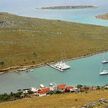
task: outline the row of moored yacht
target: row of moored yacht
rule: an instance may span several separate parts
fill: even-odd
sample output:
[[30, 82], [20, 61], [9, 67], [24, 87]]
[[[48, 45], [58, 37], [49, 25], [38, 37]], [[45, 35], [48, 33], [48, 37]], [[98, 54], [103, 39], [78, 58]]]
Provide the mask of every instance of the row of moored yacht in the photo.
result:
[[69, 69], [71, 67], [64, 62], [62, 61], [52, 64], [49, 64], [49, 66], [53, 68], [62, 72], [65, 70]]
[[[49, 66], [53, 68], [62, 72], [68, 69], [70, 69], [70, 66], [65, 63], [66, 62], [61, 61], [56, 63], [50, 64], [48, 64]], [[108, 75], [108, 70], [103, 70], [98, 74], [103, 75]], [[105, 58], [102, 62], [102, 64], [108, 64], [108, 60], [105, 60]]]
[[[100, 72], [100, 75], [108, 75], [108, 70], [104, 70]], [[102, 64], [107, 64], [108, 62], [108, 60], [105, 60], [105, 58], [102, 62]]]

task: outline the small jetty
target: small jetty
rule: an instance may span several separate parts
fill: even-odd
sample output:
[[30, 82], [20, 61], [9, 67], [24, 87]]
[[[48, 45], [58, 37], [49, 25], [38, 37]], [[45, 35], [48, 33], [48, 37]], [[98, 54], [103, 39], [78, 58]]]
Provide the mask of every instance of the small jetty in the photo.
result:
[[71, 67], [65, 63], [66, 62], [61, 61], [59, 62], [58, 62], [54, 64], [49, 64], [47, 65], [53, 68], [62, 72], [65, 70], [69, 69]]

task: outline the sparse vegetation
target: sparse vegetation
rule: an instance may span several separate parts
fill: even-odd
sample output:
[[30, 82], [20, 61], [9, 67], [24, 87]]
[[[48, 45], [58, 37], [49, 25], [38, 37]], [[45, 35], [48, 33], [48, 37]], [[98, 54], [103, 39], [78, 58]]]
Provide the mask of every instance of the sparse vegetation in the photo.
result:
[[[108, 27], [104, 27], [89, 25], [67, 22], [56, 20], [57, 21], [50, 20], [46, 20], [34, 18], [30, 18], [18, 16], [6, 13], [1, 13], [0, 16], [0, 23], [1, 21], [0, 28], [0, 60], [4, 62], [6, 64], [0, 66], [1, 71], [6, 68], [14, 66], [25, 66], [33, 64], [42, 64], [54, 61], [58, 61], [64, 59], [70, 59], [76, 57], [84, 56], [99, 52], [106, 51], [108, 50]], [[3, 24], [5, 20], [6, 24]]]
[[21, 96], [22, 93], [21, 92], [13, 93], [12, 92], [9, 94], [5, 93], [0, 95], [0, 102], [11, 101], [18, 99], [19, 99], [23, 98]]
[[[14, 101], [4, 103], [0, 103], [0, 108], [20, 108], [18, 107], [23, 108], [91, 108], [91, 107], [92, 106], [96, 108], [106, 108], [108, 105], [108, 103], [106, 102], [108, 98], [108, 90], [94, 90], [96, 91], [91, 91], [87, 93], [84, 92], [80, 93], [73, 93], [59, 94], [48, 96], [42, 97], [38, 97], [26, 98]], [[85, 106], [91, 106], [89, 107], [88, 107]], [[82, 107], [84, 106], [86, 107]]]

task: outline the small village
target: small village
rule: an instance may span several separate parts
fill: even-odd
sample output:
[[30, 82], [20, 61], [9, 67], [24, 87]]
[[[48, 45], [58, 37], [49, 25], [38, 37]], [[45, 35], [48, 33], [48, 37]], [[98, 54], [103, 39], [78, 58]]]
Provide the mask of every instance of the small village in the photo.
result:
[[[10, 94], [5, 93], [0, 95], [0, 101], [3, 99], [1, 98], [5, 99], [2, 101], [14, 100], [24, 98], [30, 98], [34, 96], [42, 97], [45, 96], [49, 96], [54, 94], [58, 94], [73, 93], [80, 93], [84, 92], [86, 93], [90, 91], [90, 92], [96, 90], [108, 89], [108, 85], [102, 86], [88, 86], [82, 85], [72, 86], [65, 84], [58, 84], [58, 85], [54, 82], [52, 83], [50, 83], [48, 87], [43, 85], [44, 84], [40, 84], [39, 87], [39, 88], [32, 87], [27, 89], [18, 89], [16, 93], [11, 92]], [[3, 98], [4, 96], [5, 98]]]
[[108, 89], [108, 85], [102, 86], [88, 86], [82, 85], [72, 86], [62, 83], [64, 84], [57, 84], [54, 82], [52, 83], [50, 83], [49, 86], [45, 86], [42, 84], [39, 85], [39, 88], [32, 87], [27, 89], [18, 89], [17, 92], [13, 93], [15, 92], [11, 92], [10, 94], [4, 93], [5, 94], [0, 94], [0, 102], [11, 101], [12, 101], [25, 98], [31, 98], [35, 96], [40, 97], [54, 95], [58, 94], [73, 93], [80, 93], [84, 92], [86, 93], [98, 90], [101, 90]]
[[54, 94], [58, 94], [62, 93], [60, 94], [69, 93], [77, 93], [84, 92], [88, 93], [86, 92], [102, 89], [108, 89], [108, 85], [102, 86], [88, 86], [82, 85], [72, 86], [65, 84], [58, 84], [58, 85], [55, 83], [50, 83], [48, 87], [43, 85], [44, 84], [40, 84], [40, 87], [38, 88], [32, 87], [28, 89], [18, 90], [18, 91], [22, 92], [22, 97], [28, 96], [26, 95], [28, 94], [30, 96], [39, 96], [39, 97], [52, 95]]
[[47, 87], [42, 84], [41, 83], [39, 88], [30, 87], [32, 88], [28, 89], [24, 89], [20, 91], [24, 94], [23, 95], [31, 93], [32, 94], [35, 96], [39, 96], [40, 97], [49, 95], [63, 93], [72, 92], [76, 92], [76, 93], [80, 92], [80, 89], [76, 87], [67, 85], [65, 84], [61, 84], [57, 85], [56, 83], [50, 83], [48, 87]]

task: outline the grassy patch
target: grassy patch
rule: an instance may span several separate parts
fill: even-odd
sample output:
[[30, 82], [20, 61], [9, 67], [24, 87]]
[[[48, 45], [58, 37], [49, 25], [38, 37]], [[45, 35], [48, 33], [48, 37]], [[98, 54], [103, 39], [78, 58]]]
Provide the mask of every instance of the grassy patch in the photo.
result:
[[65, 22], [57, 20], [55, 21], [51, 20], [47, 20], [32, 18], [22, 17], [6, 13], [1, 13], [0, 16], [0, 65], [0, 69], [1, 69], [12, 66], [28, 65], [35, 64], [44, 63], [54, 61], [82, 56], [94, 53], [103, 51], [108, 50], [108, 28], [106, 27], [95, 26], [89, 25], [78, 24], [78, 23]]
[[[106, 90], [95, 90], [97, 91], [93, 91], [86, 93], [82, 93], [74, 94], [76, 93], [62, 94], [55, 95], [44, 97], [39, 97], [27, 98], [15, 101], [14, 101], [3, 103], [0, 104], [0, 108], [20, 108], [18, 107], [23, 108], [81, 108], [81, 106], [85, 105], [85, 104], [99, 100], [100, 98], [104, 98], [108, 99], [108, 91]], [[103, 108], [105, 107], [100, 107]]]

